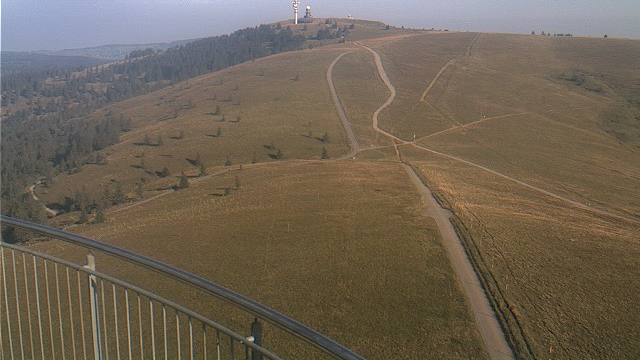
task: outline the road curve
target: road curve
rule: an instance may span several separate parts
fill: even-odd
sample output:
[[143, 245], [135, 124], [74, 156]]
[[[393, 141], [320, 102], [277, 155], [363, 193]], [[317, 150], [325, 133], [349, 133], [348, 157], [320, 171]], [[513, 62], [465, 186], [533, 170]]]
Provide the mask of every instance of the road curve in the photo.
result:
[[337, 113], [341, 121], [350, 144], [351, 151], [342, 158], [349, 158], [354, 156], [361, 151], [360, 145], [358, 143], [350, 123], [347, 117], [342, 104], [337, 94], [332, 75], [333, 69], [337, 62], [344, 56], [351, 52], [346, 52], [337, 56], [330, 65], [327, 71], [326, 76], [330, 91]]
[[379, 76], [390, 92], [390, 95], [383, 105], [382, 105], [374, 112], [372, 126], [374, 130], [392, 139], [401, 143], [406, 143], [408, 142], [392, 134], [380, 129], [378, 119], [380, 112], [386, 108], [395, 100], [396, 94], [396, 89], [391, 83], [383, 67], [381, 59], [378, 53], [372, 49], [362, 44], [357, 44], [371, 52], [374, 57], [375, 62], [378, 72]]
[[[515, 358], [503, 332], [476, 273], [469, 259], [466, 254], [463, 246], [449, 219], [451, 215], [447, 210], [441, 208], [426, 185], [420, 179], [414, 170], [406, 164], [401, 164], [415, 185], [428, 206], [427, 215], [435, 220], [449, 258], [472, 310], [477, 326], [489, 355], [492, 360], [506, 360]], [[395, 98], [396, 92], [385, 71], [379, 54], [372, 49], [363, 45], [359, 45], [369, 50], [373, 54], [377, 69], [380, 77], [390, 91], [390, 95], [386, 102], [373, 114], [373, 129], [403, 144], [409, 143], [379, 128], [378, 121], [378, 114], [391, 104]]]

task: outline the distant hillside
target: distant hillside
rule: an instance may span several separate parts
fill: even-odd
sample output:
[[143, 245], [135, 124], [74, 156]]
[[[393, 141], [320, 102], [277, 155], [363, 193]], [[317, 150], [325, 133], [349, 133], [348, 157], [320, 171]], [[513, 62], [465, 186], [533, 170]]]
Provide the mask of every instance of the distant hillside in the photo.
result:
[[38, 53], [47, 55], [66, 56], [80, 56], [108, 60], [123, 60], [130, 53], [135, 50], [151, 48], [155, 50], [164, 50], [189, 43], [199, 39], [188, 39], [164, 43], [132, 44], [112, 44], [93, 47], [74, 49], [69, 49], [53, 51], [46, 50], [35, 52]]
[[15, 74], [21, 72], [32, 72], [52, 69], [65, 70], [74, 70], [78, 68], [84, 68], [103, 64], [108, 61], [84, 56], [65, 56], [47, 55], [38, 53], [26, 52], [17, 52], [1, 51], [1, 58], [2, 74], [5, 75]]

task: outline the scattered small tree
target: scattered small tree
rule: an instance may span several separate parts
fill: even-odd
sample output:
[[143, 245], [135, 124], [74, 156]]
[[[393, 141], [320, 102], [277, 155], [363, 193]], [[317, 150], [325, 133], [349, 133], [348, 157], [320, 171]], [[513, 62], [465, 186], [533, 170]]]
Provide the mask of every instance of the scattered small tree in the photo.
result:
[[604, 38], [608, 38], [608, 35], [606, 34], [605, 33]]
[[181, 176], [179, 184], [179, 188], [184, 189], [189, 187], [189, 181], [187, 177], [183, 172], [181, 175]]
[[196, 157], [195, 162], [194, 162], [196, 166], [198, 166], [202, 165], [202, 160], [200, 154], [201, 153], [197, 153]]
[[203, 165], [205, 164], [200, 164], [199, 172], [199, 176], [202, 177], [207, 175], [205, 166]]
[[161, 173], [161, 177], [165, 178], [169, 176], [170, 174], [170, 173], [169, 169], [165, 166], [162, 170]]
[[125, 195], [120, 182], [116, 180], [115, 187], [115, 188], [113, 196], [113, 203], [116, 204], [124, 203], [126, 200]]
[[321, 159], [328, 159], [329, 157], [328, 151], [327, 151], [326, 147], [323, 147], [322, 150], [321, 155]]
[[281, 150], [281, 149], [278, 148], [277, 150], [276, 157], [278, 159], [282, 159], [284, 155], [283, 154]]
[[385, 30], [390, 30], [390, 25], [386, 25]]
[[326, 131], [322, 138], [322, 142], [327, 143], [330, 141], [329, 136], [327, 132]]
[[224, 188], [223, 196], [227, 196], [230, 195], [230, 189], [228, 188]]
[[84, 211], [82, 211], [78, 222], [81, 223], [86, 223], [88, 220], [88, 213], [85, 209]]
[[105, 219], [104, 213], [101, 207], [98, 207], [96, 211], [95, 219], [96, 223], [102, 223], [106, 220]]
[[137, 183], [136, 186], [136, 193], [138, 196], [138, 197], [142, 199], [144, 194], [144, 184], [142, 183]]

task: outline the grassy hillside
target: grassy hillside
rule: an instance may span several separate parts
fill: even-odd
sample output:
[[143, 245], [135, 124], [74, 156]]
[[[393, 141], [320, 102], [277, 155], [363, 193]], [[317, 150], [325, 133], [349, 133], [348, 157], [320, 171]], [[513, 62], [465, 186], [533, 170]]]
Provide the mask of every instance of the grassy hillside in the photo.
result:
[[[417, 359], [425, 354], [442, 359], [482, 359], [486, 358], [472, 320], [449, 264], [434, 224], [422, 216], [423, 207], [412, 183], [398, 165], [334, 163], [276, 164], [247, 168], [194, 184], [190, 187], [141, 206], [109, 215], [107, 223], [75, 228], [74, 231], [133, 250], [198, 274], [266, 304], [309, 325], [372, 359]], [[109, 261], [97, 260], [99, 268], [157, 291], [225, 322], [230, 321], [211, 302], [195, 303], [191, 292], [181, 292], [182, 288], [159, 283], [149, 274]], [[76, 252], [57, 243], [48, 243], [37, 246], [67, 257], [82, 256], [83, 251]], [[246, 319], [246, 323], [230, 323], [242, 333], [252, 319]], [[231, 195], [221, 196], [223, 188], [232, 188]], [[235, 190], [236, 175], [242, 186]]]
[[[385, 64], [398, 91], [398, 98], [382, 116], [382, 128], [410, 140], [413, 129], [418, 135], [418, 144], [474, 163], [585, 204], [634, 218], [640, 213], [640, 158], [635, 135], [639, 128], [636, 86], [640, 42], [621, 40], [555, 39], [525, 36], [483, 34], [472, 44], [471, 34], [453, 34], [448, 42], [439, 42], [442, 48], [454, 45], [457, 37], [466, 36], [471, 50], [467, 55], [459, 49], [434, 60], [440, 67], [451, 59], [457, 59], [445, 68], [423, 102], [419, 99], [434, 77], [418, 82], [429, 67], [419, 65], [424, 57], [414, 53], [434, 40], [428, 36], [415, 37], [380, 47]], [[487, 278], [491, 279], [494, 297], [499, 299], [515, 333], [524, 334], [523, 351], [539, 358], [637, 358], [638, 319], [629, 299], [639, 298], [638, 286], [632, 279], [638, 278], [638, 223], [597, 216], [474, 167], [407, 146], [402, 146], [404, 158], [416, 163], [433, 186], [451, 205]], [[578, 60], [582, 69], [589, 69], [585, 80], [565, 79], [574, 72]]]
[[[179, 173], [198, 176], [197, 153], [210, 174], [226, 169], [231, 172], [192, 182], [193, 186], [147, 203], [107, 215], [108, 222], [74, 229], [177, 265], [220, 282], [302, 320], [371, 358], [421, 358], [424, 347], [436, 358], [484, 358], [463, 303], [431, 221], [421, 216], [418, 198], [400, 167], [391, 163], [399, 158], [389, 141], [371, 128], [371, 116], [389, 95], [376, 70], [370, 53], [356, 44], [348, 43], [270, 57], [178, 84], [172, 88], [110, 106], [106, 111], [132, 118], [135, 128], [107, 151], [108, 165], [85, 165], [79, 173], [58, 176], [50, 188], [37, 187], [37, 195], [51, 204], [83, 187], [96, 198], [117, 181], [136, 199], [135, 187], [145, 179], [142, 196], [147, 199], [177, 184]], [[393, 33], [377, 29], [388, 37], [360, 40], [378, 51], [397, 93], [396, 100], [379, 116], [382, 129], [410, 142], [398, 146], [402, 159], [412, 164], [456, 215], [456, 223], [521, 357], [553, 359], [596, 358], [634, 359], [638, 357], [640, 278], [638, 262], [640, 231], [637, 220], [640, 209], [640, 131], [637, 84], [640, 54], [639, 41], [464, 33]], [[318, 160], [324, 146], [333, 160], [350, 150], [332, 103], [325, 78], [330, 62], [343, 53], [333, 72], [336, 88], [363, 151], [351, 162], [289, 161], [293, 159]], [[266, 275], [258, 280], [241, 276], [249, 269]], [[165, 179], [157, 175], [164, 165], [173, 173]], [[602, 213], [579, 208], [564, 199], [576, 201]], [[75, 222], [78, 214], [58, 218]], [[234, 191], [236, 175], [243, 186]]]
[[[300, 158], [319, 159], [324, 146], [332, 157], [347, 153], [347, 146], [343, 130], [334, 111], [325, 78], [327, 66], [342, 49], [327, 48], [293, 52], [263, 59], [197, 78], [179, 85], [110, 106], [94, 115], [98, 118], [108, 112], [131, 118], [135, 129], [121, 137], [121, 142], [106, 151], [108, 165], [85, 165], [78, 173], [61, 175], [55, 178], [53, 186], [48, 189], [40, 188], [39, 196], [48, 203], [62, 202], [64, 196], [69, 196], [84, 186], [94, 198], [99, 199], [105, 187], [118, 180], [127, 192], [133, 192], [137, 183], [144, 179], [148, 183], [158, 179], [158, 173], [166, 166], [174, 177], [173, 186], [181, 172], [196, 176], [200, 170], [193, 165], [199, 153], [205, 168], [223, 166], [227, 160], [234, 164], [283, 160]], [[153, 195], [156, 188], [149, 185], [147, 195]], [[282, 154], [282, 159], [275, 159], [279, 149]], [[326, 133], [329, 141], [321, 141]], [[214, 115], [217, 106], [221, 114]], [[144, 168], [140, 167], [144, 153]], [[149, 138], [149, 145], [145, 145], [145, 138]]]

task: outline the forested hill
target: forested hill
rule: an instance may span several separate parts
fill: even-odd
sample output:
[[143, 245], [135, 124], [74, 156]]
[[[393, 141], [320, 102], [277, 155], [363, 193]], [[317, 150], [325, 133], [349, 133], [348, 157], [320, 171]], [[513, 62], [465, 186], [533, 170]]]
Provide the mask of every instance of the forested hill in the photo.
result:
[[2, 74], [7, 75], [25, 72], [32, 73], [40, 71], [44, 72], [51, 70], [58, 72], [64, 72], [73, 71], [103, 64], [107, 62], [106, 60], [82, 56], [65, 56], [47, 55], [38, 53], [26, 52], [20, 52], [2, 51], [0, 56], [1, 60]]
[[74, 72], [53, 70], [2, 76], [2, 137], [1, 146], [2, 214], [37, 220], [42, 218], [37, 207], [29, 206], [29, 198], [24, 191], [25, 187], [39, 177], [52, 175], [60, 171], [70, 171], [88, 161], [90, 154], [116, 142], [120, 133], [129, 130], [128, 120], [109, 116], [99, 123], [90, 123], [82, 118], [93, 111], [106, 105], [164, 87], [176, 82], [258, 58], [286, 51], [300, 49], [306, 40], [304, 36], [295, 34], [288, 28], [263, 25], [257, 27], [240, 30], [228, 35], [206, 38], [163, 51], [138, 52], [130, 55], [127, 60]]

